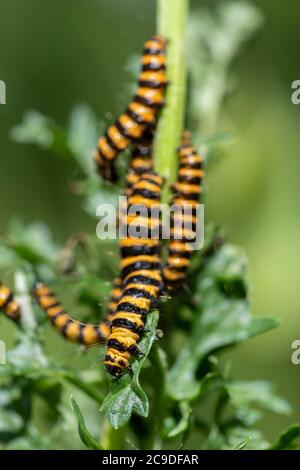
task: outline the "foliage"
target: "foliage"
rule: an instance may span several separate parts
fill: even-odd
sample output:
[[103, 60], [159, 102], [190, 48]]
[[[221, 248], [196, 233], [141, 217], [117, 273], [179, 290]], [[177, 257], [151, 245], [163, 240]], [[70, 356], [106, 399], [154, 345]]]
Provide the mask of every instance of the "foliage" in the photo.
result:
[[[61, 366], [54, 354], [58, 340], [29, 294], [36, 277], [49, 282], [81, 319], [96, 322], [104, 314], [112, 279], [118, 271], [117, 248], [115, 243], [99, 241], [93, 233], [73, 233], [62, 247], [56, 241], [49, 227], [40, 221], [27, 225], [14, 218], [0, 240], [0, 268], [3, 280], [12, 286], [11, 274], [15, 272], [14, 283], [22, 311], [22, 324], [13, 328], [3, 316], [0, 321], [7, 324], [13, 339], [7, 354], [7, 364], [0, 367], [0, 446], [5, 449], [108, 448], [134, 448], [281, 449], [292, 448], [300, 433], [300, 425], [294, 425], [280, 435], [274, 444], [268, 443], [258, 428], [264, 410], [285, 415], [291, 412], [289, 404], [275, 392], [272, 383], [262, 380], [242, 381], [231, 377], [229, 364], [223, 361], [221, 351], [276, 327], [278, 323], [274, 319], [252, 316], [250, 312], [247, 260], [242, 249], [227, 242], [222, 231], [212, 222], [206, 222], [204, 248], [195, 254], [185, 290], [173, 299], [161, 299], [159, 325], [157, 310], [150, 314], [147, 323], [147, 332], [139, 345], [145, 356], [133, 364], [133, 377], [126, 375], [116, 381], [109, 381], [101, 366], [99, 358], [93, 368], [81, 371], [79, 365], [78, 346], [69, 350], [76, 360]], [[189, 123], [197, 143], [203, 145], [209, 163], [217, 150], [224, 147], [230, 136], [216, 133], [217, 120], [224, 97], [228, 90], [230, 66], [239, 49], [261, 22], [260, 13], [246, 2], [223, 2], [217, 11], [201, 10], [193, 13], [189, 28], [191, 57], [189, 62], [191, 79]], [[12, 130], [12, 138], [18, 143], [38, 145], [47, 151], [72, 160], [77, 175], [72, 187], [74, 195], [81, 198], [82, 209], [95, 218], [98, 202], [116, 201], [120, 188], [99, 181], [94, 172], [90, 154], [101, 128], [92, 110], [85, 103], [75, 107], [65, 129], [36, 111], [27, 112], [23, 121]], [[212, 75], [222, 82], [210, 88]], [[119, 165], [122, 174], [126, 166], [126, 157]]]

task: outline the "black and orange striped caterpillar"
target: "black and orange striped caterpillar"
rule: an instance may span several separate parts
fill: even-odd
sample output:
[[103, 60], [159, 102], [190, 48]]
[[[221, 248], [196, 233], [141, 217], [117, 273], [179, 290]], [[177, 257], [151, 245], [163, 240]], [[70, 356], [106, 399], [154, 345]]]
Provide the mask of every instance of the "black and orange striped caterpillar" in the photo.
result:
[[15, 300], [11, 289], [0, 282], [0, 310], [4, 312], [7, 316], [7, 317], [16, 322], [18, 322], [20, 317], [20, 308], [18, 302]]
[[83, 345], [88, 346], [95, 344], [103, 344], [106, 342], [109, 335], [110, 328], [108, 322], [104, 321], [97, 325], [93, 325], [82, 323], [70, 317], [66, 312], [63, 306], [59, 302], [49, 287], [42, 283], [37, 283], [34, 288], [34, 295], [40, 308], [46, 312], [48, 318], [56, 329], [66, 338], [71, 341], [79, 343]]
[[[136, 238], [129, 235], [127, 238], [120, 240], [121, 254], [121, 274], [123, 282], [123, 291], [111, 324], [111, 331], [107, 345], [107, 350], [104, 362], [106, 370], [114, 377], [119, 377], [127, 370], [131, 372], [130, 360], [132, 356], [143, 354], [136, 344], [144, 330], [147, 315], [158, 297], [162, 284], [160, 254], [160, 240], [152, 238]], [[132, 216], [125, 215], [125, 222], [129, 227], [139, 219], [138, 225], [148, 230], [158, 228], [160, 224], [159, 214], [155, 221], [150, 220], [150, 213], [153, 208], [159, 206], [161, 190], [163, 181], [161, 177], [152, 172], [143, 174], [139, 180], [133, 184], [128, 202], [128, 211], [132, 205], [144, 204], [148, 212], [146, 217]]]
[[[163, 270], [164, 285], [166, 290], [173, 293], [179, 290], [182, 286], [186, 278], [192, 252], [191, 243], [195, 240], [197, 219], [196, 214], [196, 209], [202, 190], [201, 184], [204, 176], [204, 163], [203, 159], [189, 143], [189, 137], [186, 133], [183, 138], [186, 142], [178, 149], [179, 161], [178, 179], [173, 188], [174, 193], [171, 203], [176, 205], [180, 210], [171, 213], [171, 228], [167, 262]], [[192, 210], [188, 213], [184, 210], [187, 206]], [[181, 235], [178, 239], [176, 236], [179, 229]]]
[[158, 110], [164, 105], [164, 92], [167, 85], [166, 68], [166, 40], [161, 36], [157, 35], [145, 42], [141, 62], [141, 71], [139, 76], [138, 87], [136, 93], [128, 107], [124, 113], [120, 115], [115, 124], [109, 127], [104, 136], [99, 139], [97, 149], [94, 153], [94, 158], [99, 172], [106, 180], [113, 181], [117, 179], [117, 175], [114, 166], [114, 161], [119, 152], [123, 151], [133, 142], [140, 139], [146, 128], [151, 127], [155, 125]]

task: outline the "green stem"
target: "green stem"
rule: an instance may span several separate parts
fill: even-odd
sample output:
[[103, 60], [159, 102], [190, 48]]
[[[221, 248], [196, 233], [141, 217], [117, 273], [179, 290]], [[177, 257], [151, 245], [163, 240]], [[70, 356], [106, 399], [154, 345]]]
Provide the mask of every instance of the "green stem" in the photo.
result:
[[103, 426], [100, 440], [101, 444], [105, 450], [125, 450], [125, 438], [128, 427], [124, 426], [116, 430], [112, 428], [112, 427], [106, 418], [103, 424]]
[[[168, 39], [167, 60], [167, 71], [169, 83], [166, 93], [166, 105], [161, 114], [155, 140], [155, 170], [165, 178], [167, 185], [175, 183], [177, 172], [177, 158], [176, 149], [180, 143], [181, 135], [184, 123], [184, 112], [186, 92], [185, 42], [185, 34], [189, 0], [158, 0], [157, 5], [157, 32]], [[163, 202], [167, 202], [168, 192], [163, 196]]]
[[34, 314], [30, 295], [29, 294], [28, 280], [25, 273], [21, 269], [15, 273], [15, 290], [17, 295], [16, 297], [19, 303], [21, 311], [21, 324], [24, 329], [28, 331], [33, 331], [36, 327], [36, 320]]

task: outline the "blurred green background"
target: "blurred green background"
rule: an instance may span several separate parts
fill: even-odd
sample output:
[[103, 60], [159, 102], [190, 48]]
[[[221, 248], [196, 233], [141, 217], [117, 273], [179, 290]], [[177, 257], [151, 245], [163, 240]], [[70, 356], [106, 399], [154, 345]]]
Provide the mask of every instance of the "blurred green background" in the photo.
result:
[[[300, 302], [299, 287], [300, 269], [298, 241], [299, 226], [300, 162], [297, 152], [300, 142], [299, 132], [300, 108], [291, 104], [291, 81], [299, 79], [298, 54], [300, 43], [298, 28], [300, 14], [299, 1], [290, 0], [288, 5], [280, 0], [261, 0], [256, 2], [264, 16], [264, 23], [234, 62], [232, 70], [235, 91], [227, 95], [218, 124], [218, 131], [232, 131], [239, 137], [234, 144], [226, 147], [226, 153], [218, 164], [209, 172], [207, 184], [206, 216], [224, 226], [231, 240], [245, 248], [250, 262], [253, 313], [274, 316], [282, 320], [282, 325], [276, 330], [239, 346], [238, 350], [226, 353], [233, 361], [233, 376], [240, 378], [271, 378], [278, 386], [278, 391], [290, 400], [295, 410], [294, 417], [266, 416], [263, 423], [267, 438], [271, 439], [290, 422], [300, 420], [300, 367], [291, 364], [291, 342], [300, 337]], [[1, 160], [0, 183], [0, 232], [4, 231], [11, 216], [19, 216], [26, 222], [42, 220], [49, 224], [57, 240], [64, 243], [70, 233], [92, 229], [96, 223], [81, 210], [80, 202], [70, 194], [68, 185], [74, 170], [71, 162], [56, 157], [35, 147], [18, 145], [9, 138], [9, 130], [20, 121], [25, 111], [32, 108], [52, 117], [64, 126], [73, 105], [79, 102], [87, 102], [101, 118], [117, 114], [126, 102], [130, 75], [127, 65], [131, 56], [140, 52], [142, 42], [155, 31], [155, 0], [62, 0], [42, 1], [0, 0], [0, 78], [7, 84], [7, 104], [0, 107], [0, 148]], [[191, 6], [209, 5], [212, 9], [219, 2], [194, 0]]]

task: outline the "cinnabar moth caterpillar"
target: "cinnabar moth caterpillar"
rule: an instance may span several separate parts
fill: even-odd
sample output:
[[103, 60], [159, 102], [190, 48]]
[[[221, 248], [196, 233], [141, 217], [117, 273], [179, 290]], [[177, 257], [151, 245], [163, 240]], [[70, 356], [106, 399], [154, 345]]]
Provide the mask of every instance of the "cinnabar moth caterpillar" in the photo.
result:
[[65, 311], [63, 306], [58, 301], [48, 286], [41, 283], [37, 283], [34, 288], [34, 294], [38, 304], [46, 313], [48, 317], [56, 329], [64, 335], [67, 339], [87, 346], [100, 343], [105, 343], [109, 334], [109, 327], [108, 323], [102, 322], [98, 325], [93, 325], [85, 324], [71, 318]]
[[[192, 251], [190, 243], [193, 241], [196, 234], [196, 222], [195, 209], [202, 191], [201, 183], [204, 176], [203, 168], [204, 164], [203, 159], [189, 143], [185, 143], [178, 150], [180, 164], [179, 162], [178, 178], [176, 183], [173, 188], [174, 194], [172, 199], [172, 203], [183, 209], [189, 205], [192, 209], [191, 214], [187, 215], [182, 210], [171, 215], [171, 238], [169, 244], [169, 250], [166, 265], [163, 270], [164, 283], [167, 291], [174, 292], [181, 288], [186, 278], [188, 268]], [[181, 229], [177, 227], [184, 227], [182, 231], [182, 238], [176, 239], [176, 232]]]
[[141, 70], [138, 82], [138, 87], [136, 93], [128, 107], [124, 113], [120, 115], [115, 124], [108, 128], [105, 135], [99, 139], [97, 149], [94, 154], [94, 158], [99, 172], [104, 178], [110, 181], [115, 181], [117, 177], [113, 162], [119, 152], [123, 151], [133, 142], [140, 139], [146, 128], [154, 126], [156, 121], [157, 111], [164, 105], [164, 92], [167, 84], [166, 71], [166, 41], [163, 37], [156, 35], [145, 43], [141, 63]]
[[[121, 376], [127, 368], [131, 372], [130, 360], [132, 355], [142, 354], [137, 345], [140, 335], [143, 333], [147, 315], [158, 297], [161, 285], [160, 240], [156, 239], [134, 237], [130, 236], [120, 240], [121, 254], [121, 273], [123, 281], [123, 291], [111, 324], [111, 331], [107, 345], [107, 351], [104, 362], [107, 372], [116, 378]], [[153, 173], [143, 174], [138, 182], [133, 185], [131, 194], [128, 200], [128, 212], [134, 204], [145, 204], [148, 216], [143, 218], [140, 223], [147, 231], [153, 224], [150, 218], [151, 208], [159, 206], [162, 183], [162, 178]], [[124, 216], [129, 227], [134, 220]], [[159, 225], [159, 214], [154, 224]]]
[[135, 145], [132, 152], [132, 157], [128, 171], [126, 177], [126, 185], [124, 193], [125, 195], [130, 196], [132, 187], [140, 178], [144, 173], [150, 173], [153, 169], [152, 149], [153, 139], [153, 130], [146, 129], [141, 138]]
[[1, 284], [1, 281], [0, 284], [0, 310], [2, 310], [10, 319], [14, 321], [18, 321], [20, 317], [20, 309], [19, 305], [16, 300], [14, 300], [13, 294], [11, 290], [11, 289], [6, 286]]

